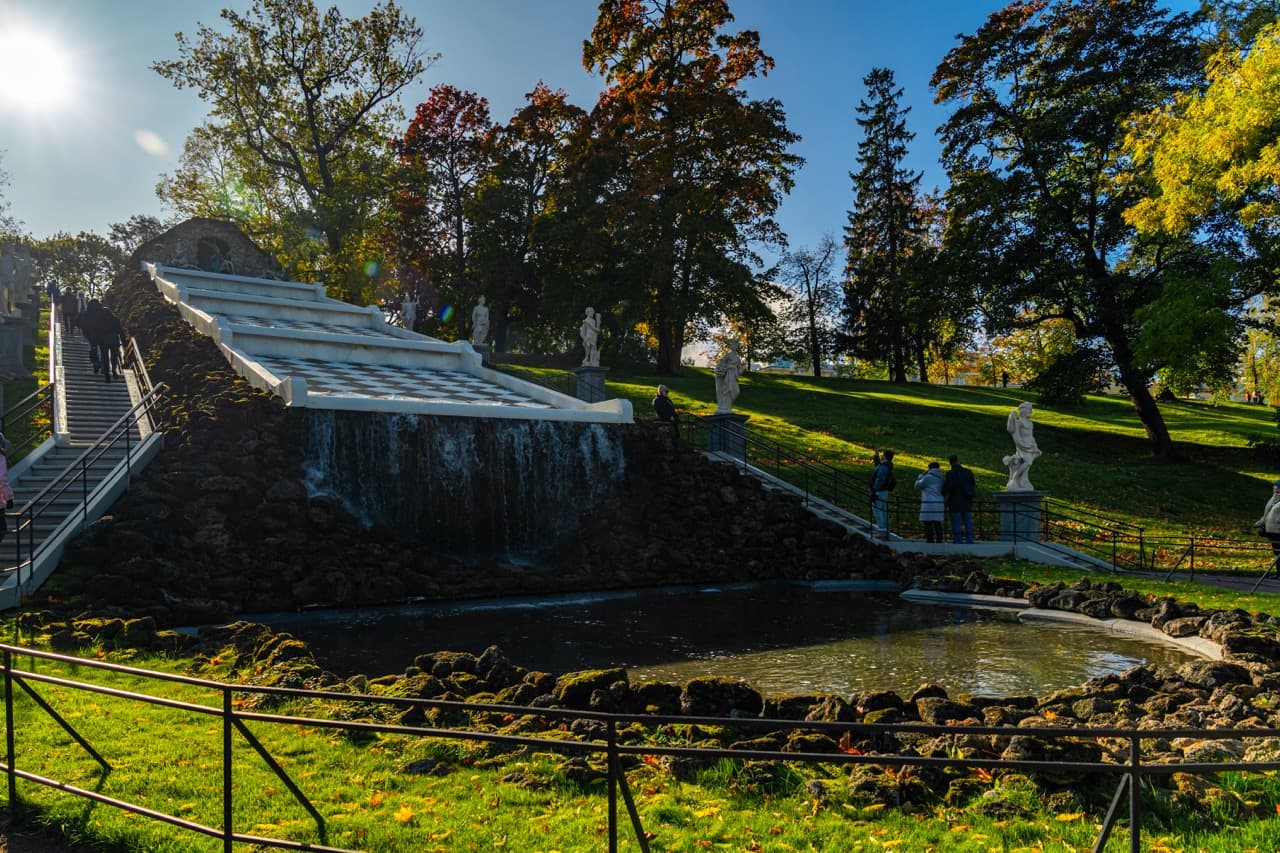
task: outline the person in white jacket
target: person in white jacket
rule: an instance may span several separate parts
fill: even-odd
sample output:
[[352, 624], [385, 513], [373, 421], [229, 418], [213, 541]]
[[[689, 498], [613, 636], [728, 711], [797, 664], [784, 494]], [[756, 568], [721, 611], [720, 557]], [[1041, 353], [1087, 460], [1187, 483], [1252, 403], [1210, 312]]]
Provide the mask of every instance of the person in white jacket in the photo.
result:
[[1276, 480], [1273, 484], [1273, 490], [1272, 495], [1265, 505], [1262, 515], [1254, 524], [1256, 530], [1271, 541], [1273, 552], [1280, 559], [1280, 480]]
[[942, 493], [945, 477], [938, 462], [934, 461], [928, 463], [928, 468], [917, 477], [914, 488], [921, 493], [919, 519], [923, 524], [927, 542], [943, 542], [942, 526], [945, 510], [945, 500]]

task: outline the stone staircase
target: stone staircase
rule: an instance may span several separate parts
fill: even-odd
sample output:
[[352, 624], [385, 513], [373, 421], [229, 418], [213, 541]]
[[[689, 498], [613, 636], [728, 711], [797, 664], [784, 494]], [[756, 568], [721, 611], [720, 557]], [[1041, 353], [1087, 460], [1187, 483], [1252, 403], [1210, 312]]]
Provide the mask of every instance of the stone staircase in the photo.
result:
[[[130, 371], [108, 382], [103, 374], [93, 372], [89, 344], [78, 332], [57, 334], [58, 360], [62, 385], [56, 391], [63, 417], [57, 425], [60, 439], [32, 454], [33, 462], [16, 469], [11, 480], [16, 499], [10, 514], [10, 535], [0, 546], [0, 571], [6, 572], [0, 582], [0, 607], [11, 606], [20, 598], [15, 567], [20, 562], [28, 563], [22, 571], [23, 595], [52, 572], [66, 539], [99, 516], [108, 503], [100, 494], [97, 501], [90, 500], [126, 456], [129, 447], [136, 450], [145, 438], [135, 424], [112, 445], [97, 449], [88, 459], [81, 459], [118, 420], [127, 414], [143, 393]], [[33, 552], [39, 554], [42, 545], [57, 532], [60, 536], [56, 555], [48, 555], [33, 568], [29, 564]], [[33, 509], [34, 519], [28, 528], [18, 531], [11, 529], [23, 520], [14, 514]], [[69, 466], [85, 467], [88, 476], [80, 478], [66, 476]], [[53, 484], [53, 491], [32, 505]]]

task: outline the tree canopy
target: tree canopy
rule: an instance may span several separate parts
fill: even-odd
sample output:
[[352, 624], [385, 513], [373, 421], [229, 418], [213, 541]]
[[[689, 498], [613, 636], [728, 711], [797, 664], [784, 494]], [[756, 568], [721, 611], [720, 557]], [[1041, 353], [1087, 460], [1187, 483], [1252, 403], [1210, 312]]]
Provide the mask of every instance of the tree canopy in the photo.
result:
[[[386, 207], [390, 136], [401, 113], [396, 98], [435, 57], [422, 50], [420, 27], [391, 0], [376, 4], [364, 18], [346, 18], [335, 6], [322, 13], [312, 0], [254, 0], [247, 12], [222, 9], [225, 32], [201, 23], [194, 39], [177, 34], [179, 59], [154, 62], [152, 68], [179, 88], [193, 88], [212, 108], [200, 141], [206, 150], [230, 155], [231, 177], [253, 191], [249, 195], [292, 203], [293, 210], [275, 210], [272, 225], [312, 233], [321, 242], [323, 272], [342, 295], [356, 300], [368, 294], [362, 280], [368, 231]], [[190, 198], [181, 196], [169, 200], [183, 211]], [[224, 188], [215, 186], [204, 197], [220, 198]], [[187, 177], [208, 178], [197, 171]]]
[[656, 343], [658, 371], [669, 374], [679, 372], [681, 352], [690, 328], [702, 320], [768, 312], [759, 293], [762, 280], [753, 272], [755, 242], [783, 244], [773, 216], [800, 160], [787, 149], [799, 138], [787, 129], [782, 105], [774, 100], [750, 100], [745, 88], [749, 79], [767, 74], [773, 65], [754, 31], [726, 32], [733, 19], [726, 0], [603, 0], [590, 39], [583, 44], [583, 66], [602, 74], [608, 86], [590, 116], [591, 134], [582, 141], [592, 162], [580, 174], [592, 173], [597, 181], [579, 209], [606, 237], [596, 244], [611, 247], [601, 265], [613, 281], [604, 285], [632, 303], [636, 321], [648, 329]]
[[[955, 108], [940, 130], [949, 175], [947, 247], [957, 269], [967, 270], [995, 331], [1056, 320], [1069, 321], [1081, 346], [1101, 346], [1115, 367], [1158, 455], [1177, 454], [1148, 384], [1174, 352], [1167, 335], [1175, 331], [1194, 349], [1180, 353], [1183, 363], [1220, 364], [1213, 351], [1234, 346], [1234, 317], [1247, 295], [1230, 262], [1231, 245], [1141, 237], [1127, 222], [1123, 213], [1145, 195], [1146, 185], [1122, 150], [1129, 116], [1163, 108], [1199, 82], [1202, 74], [1196, 15], [1170, 15], [1151, 0], [1104, 4], [1085, 0], [1014, 0], [950, 52], [933, 75], [938, 100]], [[1200, 325], [1188, 341], [1184, 333], [1195, 323]]]

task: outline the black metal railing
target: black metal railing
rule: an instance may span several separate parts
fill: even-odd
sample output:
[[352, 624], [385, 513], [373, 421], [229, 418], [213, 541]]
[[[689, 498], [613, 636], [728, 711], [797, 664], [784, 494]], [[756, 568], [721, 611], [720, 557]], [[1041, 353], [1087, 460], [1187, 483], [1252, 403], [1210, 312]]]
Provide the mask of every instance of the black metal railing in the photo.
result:
[[[720, 759], [838, 766], [862, 764], [890, 768], [926, 767], [1115, 777], [1118, 781], [1092, 850], [1103, 850], [1121, 815], [1127, 810], [1131, 851], [1140, 851], [1143, 819], [1142, 783], [1145, 778], [1173, 774], [1268, 773], [1280, 770], [1280, 761], [1171, 761], [1168, 754], [1144, 760], [1144, 745], [1183, 739], [1245, 741], [1280, 738], [1280, 729], [1161, 729], [1062, 727], [1043, 728], [807, 721], [745, 717], [722, 718], [650, 714], [624, 714], [231, 684], [141, 669], [11, 645], [0, 645], [0, 662], [4, 671], [6, 735], [4, 767], [11, 824], [21, 801], [19, 779], [124, 810], [195, 833], [221, 839], [226, 852], [237, 842], [270, 848], [351, 853], [344, 848], [330, 847], [327, 820], [247, 723], [325, 729], [343, 732], [482, 742], [520, 749], [604, 756], [607, 776], [609, 851], [618, 850], [620, 796], [641, 851], [650, 849], [641, 814], [628, 786], [625, 762], [660, 756], [684, 757], [707, 763]], [[19, 768], [16, 703], [22, 694], [57, 725], [107, 773], [112, 762], [34, 686], [40, 684], [219, 719], [221, 737], [221, 826], [210, 826]], [[851, 749], [835, 752], [801, 752], [674, 745], [669, 739], [670, 726], [823, 733], [835, 741], [854, 738], [875, 743], [895, 742], [884, 735], [979, 736], [989, 741], [988, 751], [967, 757]], [[238, 734], [310, 816], [318, 843], [251, 835], [236, 831], [234, 817], [235, 796], [257, 799], [242, 777], [236, 778], [232, 747]], [[306, 701], [305, 710], [332, 709], [351, 703], [403, 712], [409, 709], [445, 711], [450, 724], [434, 726], [340, 719], [313, 713], [272, 714], [249, 710], [253, 696]], [[1096, 743], [1096, 760], [1059, 761], [1003, 758], [1005, 740], [1017, 737], [1047, 743]], [[158, 696], [86, 680], [85, 672], [107, 672], [127, 676], [135, 682], [174, 682], [207, 694], [204, 702]], [[497, 715], [536, 716], [558, 733], [555, 738], [500, 733], [482, 726]], [[68, 665], [77, 678], [19, 667], [20, 658]], [[595, 721], [592, 733], [568, 740], [562, 733], [578, 720]], [[135, 725], [113, 733], [113, 737], [148, 737], [143, 727]], [[167, 777], [146, 784], [148, 791], [162, 791]]]
[[[576, 374], [566, 371], [549, 374], [527, 369], [519, 365], [506, 363], [493, 363], [489, 365], [494, 369], [522, 380], [580, 400], [578, 378]], [[607, 397], [602, 394], [599, 399], [583, 400], [588, 403], [602, 402]]]
[[39, 388], [0, 414], [0, 432], [8, 442], [8, 461], [11, 466], [52, 435], [54, 431], [56, 388], [51, 382]]
[[19, 590], [36, 563], [51, 534], [67, 520], [79, 519], [81, 525], [87, 525], [90, 498], [99, 481], [120, 464], [124, 464], [126, 477], [132, 478], [133, 450], [141, 441], [140, 424], [145, 420], [150, 430], [159, 430], [163, 411], [157, 405], [166, 388], [162, 383], [148, 392], [43, 489], [9, 516], [10, 530], [13, 535], [13, 563], [8, 571], [16, 571]]
[[[1027, 524], [1015, 524], [1012, 530], [1001, 531], [1001, 516], [1021, 513], [991, 500], [974, 500], [972, 512], [976, 538], [981, 540], [1014, 539], [1025, 534], [1032, 540], [1069, 547], [1116, 571], [1186, 572], [1194, 581], [1196, 572], [1250, 574], [1280, 570], [1273, 562], [1274, 555], [1268, 542], [1209, 535], [1153, 536], [1141, 525], [1053, 499], [1043, 499], [1033, 532], [1026, 530]], [[817, 498], [872, 522], [873, 517], [870, 482], [738, 424], [720, 429], [733, 429], [739, 436], [744, 460], [754, 467], [797, 488], [804, 500]], [[918, 517], [919, 499], [891, 494], [887, 502], [889, 533], [906, 539], [921, 538], [924, 532]], [[706, 451], [711, 447], [711, 420], [695, 415], [682, 415], [677, 432], [683, 443], [693, 450]], [[952, 538], [950, 513], [944, 513], [944, 539]]]

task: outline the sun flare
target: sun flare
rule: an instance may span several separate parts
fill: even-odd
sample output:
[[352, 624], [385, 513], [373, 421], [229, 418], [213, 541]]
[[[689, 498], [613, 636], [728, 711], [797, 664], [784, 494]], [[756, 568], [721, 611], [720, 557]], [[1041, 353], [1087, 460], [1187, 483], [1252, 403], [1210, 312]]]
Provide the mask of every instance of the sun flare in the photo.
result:
[[33, 29], [0, 23], [0, 107], [31, 114], [41, 114], [54, 112], [64, 107], [71, 101], [75, 88], [73, 65], [70, 55], [56, 40], [46, 34]]

